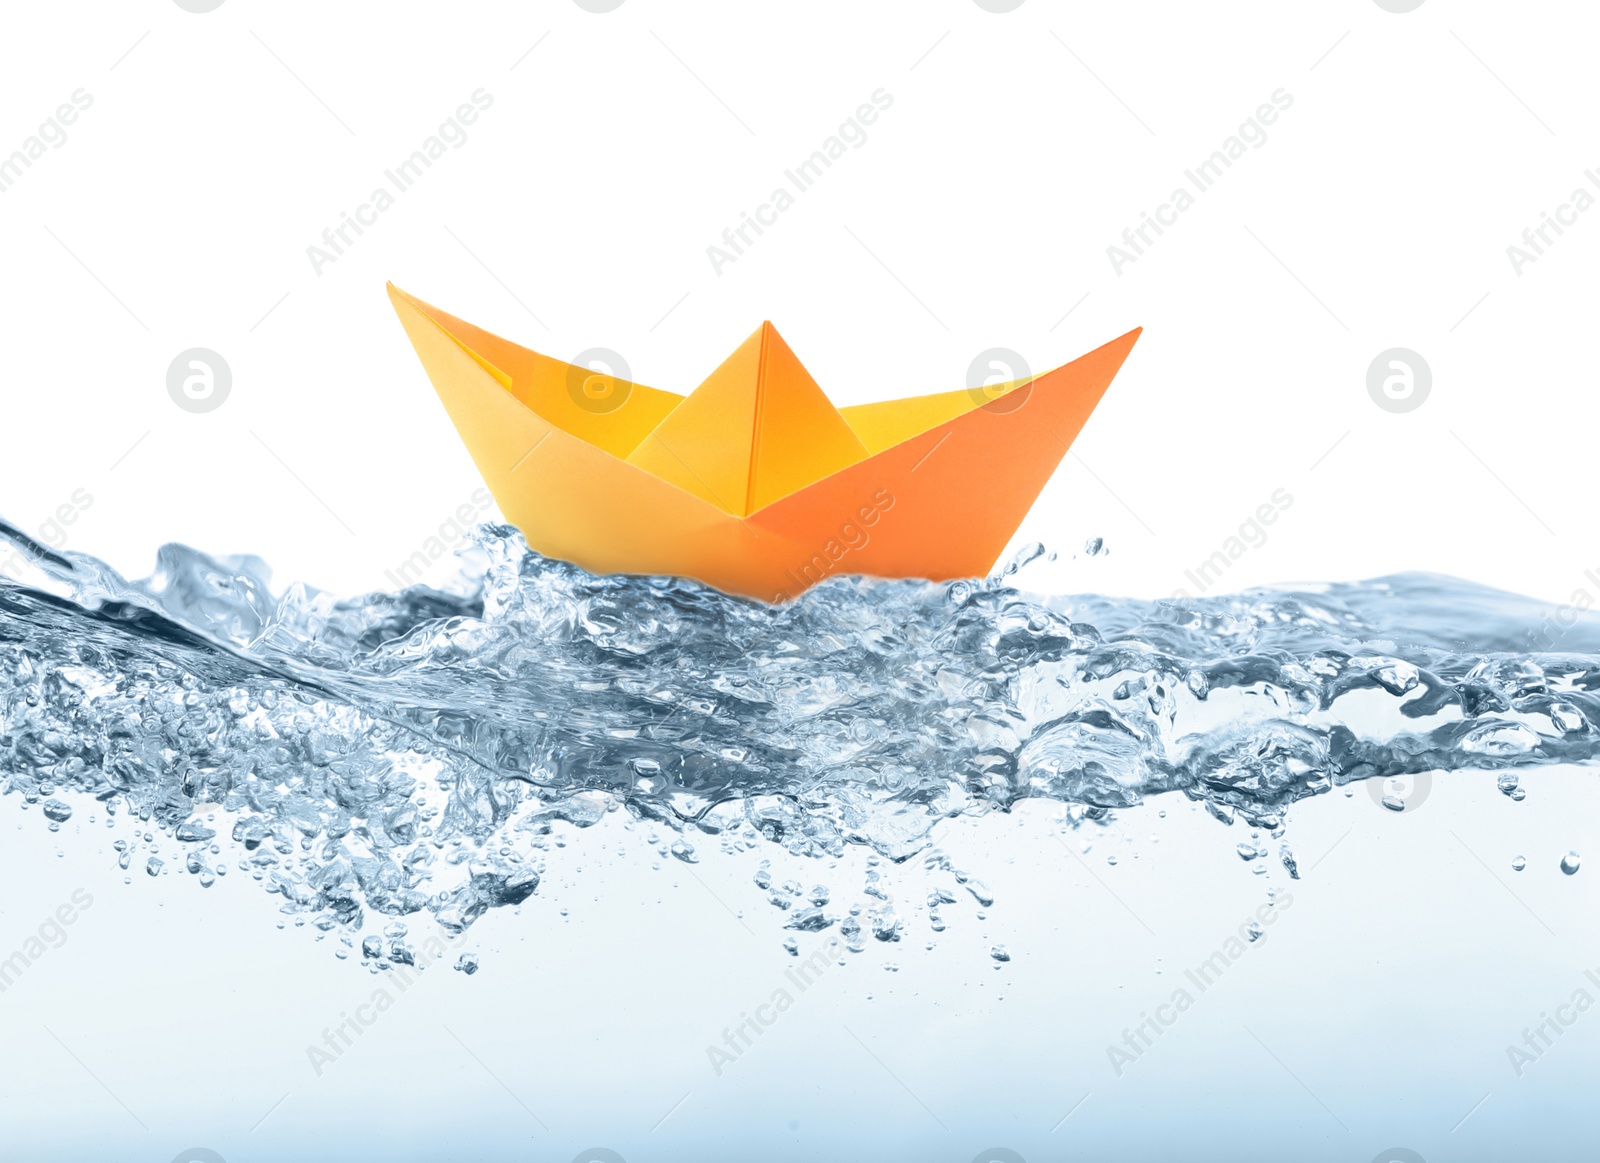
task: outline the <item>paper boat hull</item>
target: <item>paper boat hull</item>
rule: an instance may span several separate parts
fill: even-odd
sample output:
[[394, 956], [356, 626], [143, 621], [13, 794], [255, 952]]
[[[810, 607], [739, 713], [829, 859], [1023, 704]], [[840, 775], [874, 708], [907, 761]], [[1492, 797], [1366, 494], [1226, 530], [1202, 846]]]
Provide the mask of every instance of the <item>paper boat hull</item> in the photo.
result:
[[[595, 572], [688, 576], [727, 592], [771, 602], [785, 601], [828, 576], [851, 574], [941, 580], [984, 575], [992, 566], [1120, 367], [1139, 334], [1133, 331], [983, 407], [963, 392], [842, 411], [848, 422], [868, 435], [865, 444], [893, 440], [864, 459], [743, 517], [735, 516], [566, 430], [527, 406], [460, 339], [459, 321], [390, 287], [391, 300], [440, 398], [505, 517], [522, 530], [531, 548]], [[958, 413], [902, 440], [894, 428], [942, 411]]]

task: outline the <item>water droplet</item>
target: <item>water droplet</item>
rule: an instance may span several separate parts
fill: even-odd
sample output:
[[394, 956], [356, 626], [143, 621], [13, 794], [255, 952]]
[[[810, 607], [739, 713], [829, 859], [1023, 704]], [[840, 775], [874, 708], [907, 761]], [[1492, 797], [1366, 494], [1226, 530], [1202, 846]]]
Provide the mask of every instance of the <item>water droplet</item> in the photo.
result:
[[832, 925], [836, 919], [825, 914], [820, 906], [798, 910], [784, 927], [790, 929], [812, 932], [820, 931]]
[[1578, 872], [1581, 862], [1581, 855], [1575, 851], [1570, 851], [1561, 859], [1560, 866], [1562, 873], [1570, 876]]
[[995, 944], [990, 951], [990, 955], [993, 960], [1002, 963], [1011, 961], [1011, 956], [1006, 946], [1002, 944]]
[[1101, 537], [1095, 537], [1086, 541], [1084, 548], [1085, 555], [1092, 557], [1100, 556], [1108, 552], [1105, 548], [1104, 539]]
[[52, 798], [46, 800], [42, 806], [42, 811], [46, 818], [56, 823], [64, 822], [72, 816], [72, 807], [57, 799]]
[[1514, 857], [1511, 862], [1511, 868], [1515, 871], [1519, 872], [1525, 869], [1527, 861], [1525, 857], [1519, 854]]
[[891, 906], [886, 905], [868, 912], [868, 922], [873, 936], [880, 942], [898, 942], [901, 938], [902, 920]]
[[672, 856], [686, 863], [697, 863], [698, 859], [694, 847], [680, 838], [672, 844], [670, 850]]
[[163, 866], [163, 862], [159, 857], [151, 856], [146, 863], [146, 871], [149, 876], [154, 877], [160, 874]]
[[1034, 561], [1045, 555], [1046, 551], [1044, 545], [1038, 542], [1032, 542], [1021, 547], [1017, 550], [999, 572], [998, 576], [1002, 579], [1009, 578]]
[[455, 970], [470, 976], [479, 970], [479, 956], [474, 953], [462, 953], [458, 958], [454, 966]]

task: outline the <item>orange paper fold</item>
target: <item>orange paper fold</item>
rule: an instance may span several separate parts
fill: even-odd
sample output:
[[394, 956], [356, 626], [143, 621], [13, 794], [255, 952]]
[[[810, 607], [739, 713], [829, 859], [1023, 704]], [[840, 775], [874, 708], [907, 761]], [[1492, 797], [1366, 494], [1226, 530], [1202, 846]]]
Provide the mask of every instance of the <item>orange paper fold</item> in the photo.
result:
[[422, 302], [389, 284], [390, 299], [445, 408], [506, 518], [522, 530], [531, 548], [598, 573], [673, 574], [694, 578], [727, 592], [780, 603], [835, 573], [940, 580], [983, 575], [992, 567], [1141, 334], [1138, 328], [1060, 368], [995, 388], [954, 391], [836, 409], [770, 323], [764, 324], [687, 397], [623, 381], [529, 351]]

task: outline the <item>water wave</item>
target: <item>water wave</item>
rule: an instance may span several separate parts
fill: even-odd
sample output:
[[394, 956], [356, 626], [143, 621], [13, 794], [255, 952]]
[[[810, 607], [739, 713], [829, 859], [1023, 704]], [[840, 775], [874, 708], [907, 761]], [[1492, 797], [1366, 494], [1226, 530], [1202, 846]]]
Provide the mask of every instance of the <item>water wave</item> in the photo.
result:
[[[1063, 827], [1090, 826], [1157, 793], [1183, 793], [1221, 818], [1280, 833], [1287, 806], [1357, 780], [1471, 767], [1506, 770], [1595, 759], [1600, 737], [1600, 621], [1454, 579], [1423, 574], [1163, 603], [1095, 596], [1039, 597], [1019, 590], [1016, 571], [1042, 552], [1031, 546], [994, 578], [945, 584], [836, 577], [776, 609], [673, 578], [599, 577], [530, 552], [515, 529], [484, 525], [458, 591], [420, 587], [341, 600], [298, 583], [275, 595], [262, 561], [163, 547], [154, 576], [132, 583], [89, 555], [54, 552], [0, 522], [0, 536], [30, 561], [26, 579], [0, 579], [0, 767], [5, 789], [58, 828], [101, 812], [114, 828], [135, 820], [133, 839], [116, 843], [123, 868], [160, 872], [162, 850], [204, 885], [242, 871], [348, 948], [360, 928], [426, 913], [451, 932], [534, 893], [564, 826], [587, 827], [618, 811], [658, 834], [663, 856], [777, 845], [798, 857], [835, 857], [858, 845], [891, 862], [930, 858], [940, 820], [1005, 811], [1027, 797], [1063, 804]], [[841, 920], [796, 891], [790, 928], [823, 928]]]

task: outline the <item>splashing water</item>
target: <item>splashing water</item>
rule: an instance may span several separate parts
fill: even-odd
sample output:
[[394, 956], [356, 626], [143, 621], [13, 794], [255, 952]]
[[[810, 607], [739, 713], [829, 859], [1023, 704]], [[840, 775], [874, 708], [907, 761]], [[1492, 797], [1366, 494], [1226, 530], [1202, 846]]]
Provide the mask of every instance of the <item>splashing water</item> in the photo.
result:
[[[325, 931], [358, 932], [370, 916], [396, 940], [417, 913], [458, 934], [492, 907], [520, 904], [537, 890], [557, 825], [592, 826], [614, 810], [675, 834], [670, 854], [688, 862], [712, 842], [729, 851], [777, 844], [795, 857], [837, 857], [856, 844], [891, 862], [945, 860], [932, 846], [941, 819], [1005, 811], [1025, 797], [1059, 802], [1071, 827], [1163, 792], [1183, 792], [1226, 823], [1238, 818], [1278, 836], [1289, 804], [1355, 781], [1468, 767], [1504, 770], [1594, 760], [1600, 747], [1600, 622], [1583, 616], [1552, 642], [1540, 603], [1428, 574], [1174, 602], [1024, 595], [1010, 583], [1035, 546], [992, 579], [941, 584], [836, 578], [775, 609], [672, 578], [598, 577], [530, 552], [510, 527], [480, 527], [473, 570], [459, 593], [418, 587], [341, 601], [298, 584], [274, 598], [258, 558], [213, 559], [180, 545], [162, 548], [154, 577], [131, 584], [91, 556], [54, 553], [0, 522], [0, 536], [31, 559], [29, 586], [0, 577], [0, 767], [6, 791], [39, 808], [52, 829], [96, 807], [161, 831], [180, 851], [179, 868], [209, 886], [233, 864]], [[831, 926], [827, 888], [772, 887], [801, 932]], [[898, 940], [899, 920], [887, 903], [864, 917], [872, 936]], [[953, 894], [939, 889], [928, 900], [935, 931]], [[981, 881], [956, 875], [983, 907], [993, 903]], [[863, 923], [852, 913], [839, 928], [857, 948]], [[136, 845], [118, 840], [119, 863], [129, 869]]]

